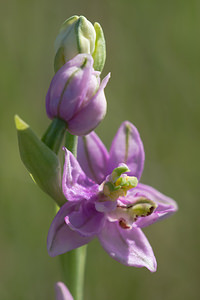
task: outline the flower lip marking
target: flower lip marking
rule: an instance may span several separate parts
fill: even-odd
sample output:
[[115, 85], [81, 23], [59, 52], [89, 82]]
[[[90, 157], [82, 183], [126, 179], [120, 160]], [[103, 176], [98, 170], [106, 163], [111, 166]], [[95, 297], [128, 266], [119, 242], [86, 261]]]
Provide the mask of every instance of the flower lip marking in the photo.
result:
[[132, 227], [126, 224], [126, 220], [122, 219], [120, 219], [119, 222], [120, 227], [122, 227], [124, 229], [129, 229]]
[[126, 164], [121, 164], [116, 168], [115, 168], [111, 174], [103, 184], [103, 193], [107, 198], [108, 196], [109, 200], [113, 201], [117, 200], [120, 196], [126, 196], [128, 190], [129, 190], [137, 186], [138, 182], [137, 178], [133, 176], [128, 176], [122, 173], [129, 172], [131, 172], [130, 171]]
[[157, 206], [153, 201], [144, 197], [137, 197], [134, 203], [125, 205], [117, 205], [117, 208], [113, 211], [109, 213], [109, 218], [113, 221], [119, 220], [119, 225], [124, 229], [131, 229], [134, 222], [135, 222], [141, 217], [146, 217], [152, 214], [155, 210]]

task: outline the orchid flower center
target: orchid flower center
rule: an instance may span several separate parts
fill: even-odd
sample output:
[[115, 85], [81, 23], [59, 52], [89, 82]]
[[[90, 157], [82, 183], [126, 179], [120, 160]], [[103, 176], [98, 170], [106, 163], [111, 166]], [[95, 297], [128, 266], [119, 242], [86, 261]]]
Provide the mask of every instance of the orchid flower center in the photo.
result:
[[110, 218], [115, 221], [115, 220], [119, 220], [119, 224], [122, 228], [127, 229], [132, 228], [132, 224], [137, 221], [139, 217], [145, 217], [151, 215], [155, 210], [157, 206], [155, 202], [151, 200], [144, 197], [137, 197], [134, 202], [134, 203], [126, 205], [118, 205], [116, 209], [113, 211], [109, 213], [109, 218]]
[[133, 176], [128, 176], [122, 173], [129, 172], [130, 172], [129, 168], [125, 164], [121, 164], [119, 167], [115, 168], [111, 174], [103, 184], [103, 193], [107, 198], [108, 196], [109, 200], [113, 201], [117, 200], [120, 196], [126, 196], [128, 190], [129, 190], [137, 186], [138, 182], [137, 178]]

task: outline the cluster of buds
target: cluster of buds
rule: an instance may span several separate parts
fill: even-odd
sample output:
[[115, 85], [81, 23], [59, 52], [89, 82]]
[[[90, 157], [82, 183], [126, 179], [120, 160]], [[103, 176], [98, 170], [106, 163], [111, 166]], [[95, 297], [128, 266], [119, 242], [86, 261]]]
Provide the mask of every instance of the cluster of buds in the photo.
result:
[[46, 97], [46, 109], [47, 115], [52, 121], [46, 132], [41, 139], [31, 130], [30, 126], [17, 116], [15, 118], [16, 129], [17, 127], [20, 155], [22, 160], [34, 181], [48, 194], [57, 202], [59, 206], [63, 205], [66, 201], [61, 190], [61, 169], [59, 160], [57, 154], [61, 146], [65, 134], [68, 132], [68, 136], [73, 135], [81, 136], [90, 133], [102, 121], [106, 113], [107, 105], [104, 90], [110, 77], [110, 73], [101, 81], [100, 76], [104, 66], [106, 57], [106, 46], [103, 31], [99, 23], [95, 22], [94, 25], [83, 16], [77, 16], [75, 15], [66, 20], [61, 27], [55, 42], [55, 57], [54, 61], [55, 73], [50, 84]]
[[103, 69], [106, 57], [105, 40], [101, 26], [96, 22], [93, 26], [84, 16], [73, 16], [64, 22], [56, 39], [55, 44], [56, 55], [54, 64], [56, 73], [51, 82], [46, 99], [46, 109], [48, 117], [51, 119], [57, 118], [62, 120], [66, 123], [66, 127], [69, 132], [74, 135], [84, 135], [95, 129], [105, 116], [107, 105], [104, 93], [104, 89], [111, 74], [108, 74], [100, 85], [100, 73]]

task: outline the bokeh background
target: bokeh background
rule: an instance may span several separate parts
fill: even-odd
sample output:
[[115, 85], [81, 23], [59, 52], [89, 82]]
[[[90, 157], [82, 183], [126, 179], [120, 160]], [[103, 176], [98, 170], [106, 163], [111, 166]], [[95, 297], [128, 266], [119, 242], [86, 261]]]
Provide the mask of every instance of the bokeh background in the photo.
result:
[[199, 299], [199, 256], [200, 252], [199, 223], [200, 206], [199, 201], [199, 179], [200, 86], [199, 82], [200, 74], [200, 2], [193, 0], [131, 0], [116, 1], [104, 0], [73, 0], [11, 0], [2, 2], [0, 14], [1, 25], [0, 86], [0, 125], [1, 157], [0, 180], [0, 300], [13, 300], [54, 299], [54, 283], [62, 278], [58, 258], [49, 258], [46, 248], [47, 232], [54, 214], [54, 202], [32, 182], [19, 157], [16, 134], [13, 119], [16, 112], [41, 136], [50, 122], [45, 115], [45, 95], [53, 75], [54, 41], [61, 23], [73, 14], [84, 15], [92, 22], [99, 21], [103, 28], [107, 43], [107, 59], [103, 75], [112, 72], [112, 77], [106, 89], [108, 112], [104, 122], [96, 130], [109, 148], [112, 139], [121, 122], [126, 119], [134, 123], [138, 128], [144, 143], [146, 159], [142, 182], [151, 185], [177, 200], [179, 207], [178, 213], [170, 218], [147, 228], [145, 232], [154, 250], [158, 263], [158, 271], [152, 275], [148, 270], [125, 267], [112, 259], [106, 254], [96, 239], [89, 244], [86, 272], [85, 300], [137, 299], [172, 300]]

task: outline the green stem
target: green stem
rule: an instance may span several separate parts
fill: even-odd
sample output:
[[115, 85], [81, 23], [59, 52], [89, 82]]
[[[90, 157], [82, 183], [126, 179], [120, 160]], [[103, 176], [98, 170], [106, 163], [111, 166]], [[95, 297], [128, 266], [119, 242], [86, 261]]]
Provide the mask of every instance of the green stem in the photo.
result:
[[[87, 245], [80, 247], [69, 252], [65, 254], [59, 256], [61, 264], [64, 277], [67, 283], [68, 288], [73, 296], [74, 300], [83, 300], [84, 281], [85, 265], [86, 255], [87, 249]], [[57, 154], [60, 148], [63, 138], [65, 131], [66, 131], [66, 136], [65, 146], [72, 152], [76, 158], [77, 152], [77, 147], [78, 137], [71, 134], [65, 130], [67, 126], [65, 122], [59, 119], [54, 119], [50, 125], [41, 140], [53, 151]], [[56, 207], [57, 211], [58, 209], [57, 205]]]
[[72, 135], [67, 131], [66, 134], [66, 138], [65, 145], [68, 150], [71, 151], [74, 156], [77, 157], [77, 150], [78, 136]]
[[56, 118], [55, 118], [47, 129], [41, 140], [52, 150], [57, 154], [60, 148], [67, 126], [66, 122], [60, 119]]
[[85, 266], [87, 247], [87, 245], [83, 245], [85, 246], [80, 247], [60, 256], [61, 265], [62, 267], [63, 275], [67, 283], [67, 286], [73, 296], [74, 300], [83, 300], [84, 282]]
[[[63, 274], [66, 281], [69, 289], [74, 298], [74, 300], [83, 300], [84, 283], [85, 267], [86, 255], [87, 249], [87, 245], [80, 247], [60, 256]], [[68, 150], [72, 152], [75, 157], [77, 156], [77, 147], [78, 137], [70, 134], [69, 132], [66, 132], [66, 138], [65, 145]]]
[[[84, 282], [85, 269], [85, 265], [87, 250], [87, 245], [83, 245], [85, 246], [80, 247], [69, 252], [61, 255], [59, 257], [60, 260], [63, 277], [63, 281], [66, 281], [68, 287], [70, 291], [73, 296], [74, 300], [83, 300]], [[60, 207], [56, 205], [56, 213], [58, 212], [59, 208]]]

